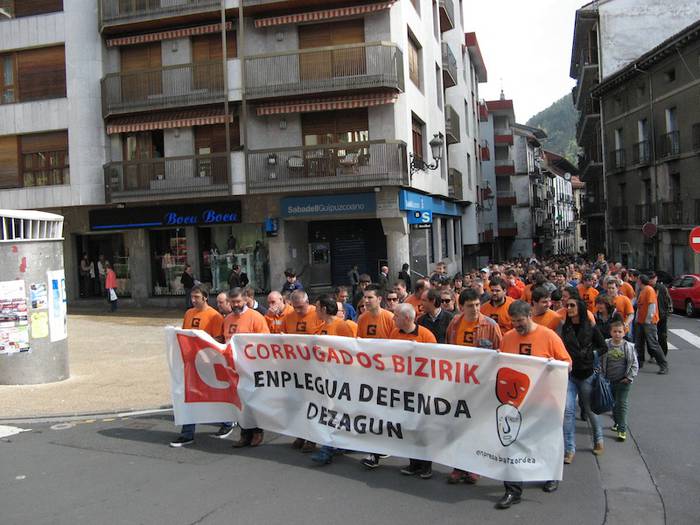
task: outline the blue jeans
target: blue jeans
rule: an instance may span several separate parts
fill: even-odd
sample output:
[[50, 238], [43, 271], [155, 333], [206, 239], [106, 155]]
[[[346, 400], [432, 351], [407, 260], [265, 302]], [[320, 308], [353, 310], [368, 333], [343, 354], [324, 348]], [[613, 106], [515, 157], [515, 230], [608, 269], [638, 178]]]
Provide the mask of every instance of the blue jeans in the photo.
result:
[[[195, 430], [196, 428], [196, 424], [187, 424], [182, 426], [181, 436], [190, 439], [194, 439]], [[218, 424], [222, 425], [220, 426], [232, 427], [234, 423], [230, 422], [222, 422]]]
[[576, 448], [575, 443], [575, 430], [576, 420], [575, 416], [576, 408], [576, 400], [578, 396], [582, 402], [585, 413], [587, 417], [587, 422], [592, 432], [594, 444], [603, 440], [603, 430], [597, 415], [592, 412], [590, 405], [593, 378], [595, 374], [591, 374], [588, 378], [582, 379], [578, 379], [570, 375], [568, 384], [566, 404], [564, 416], [564, 428], [563, 428], [565, 448], [565, 452], [575, 452]]

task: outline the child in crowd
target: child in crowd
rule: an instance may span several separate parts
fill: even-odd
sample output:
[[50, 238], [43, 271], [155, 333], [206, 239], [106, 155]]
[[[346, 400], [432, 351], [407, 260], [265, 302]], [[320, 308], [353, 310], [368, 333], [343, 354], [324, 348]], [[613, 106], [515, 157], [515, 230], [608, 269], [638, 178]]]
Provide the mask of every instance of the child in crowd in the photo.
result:
[[638, 364], [637, 355], [634, 344], [624, 339], [625, 335], [625, 327], [622, 321], [616, 319], [610, 323], [610, 332], [611, 338], [606, 340], [608, 352], [601, 357], [601, 373], [611, 382], [615, 404], [613, 411], [614, 424], [612, 430], [616, 432], [618, 441], [626, 441], [627, 423], [628, 398], [632, 383], [638, 372]]

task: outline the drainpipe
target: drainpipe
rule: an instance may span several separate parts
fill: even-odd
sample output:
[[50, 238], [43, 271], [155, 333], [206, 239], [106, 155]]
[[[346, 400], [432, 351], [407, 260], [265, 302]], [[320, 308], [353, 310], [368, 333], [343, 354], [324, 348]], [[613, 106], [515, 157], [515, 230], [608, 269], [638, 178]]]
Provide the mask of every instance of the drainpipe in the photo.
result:
[[229, 190], [229, 195], [233, 195], [233, 178], [231, 160], [230, 127], [229, 116], [229, 95], [228, 76], [227, 53], [226, 28], [226, 10], [225, 8], [226, 0], [221, 0], [220, 8], [221, 16], [222, 57], [223, 63], [223, 85], [224, 91], [225, 139], [226, 161]]

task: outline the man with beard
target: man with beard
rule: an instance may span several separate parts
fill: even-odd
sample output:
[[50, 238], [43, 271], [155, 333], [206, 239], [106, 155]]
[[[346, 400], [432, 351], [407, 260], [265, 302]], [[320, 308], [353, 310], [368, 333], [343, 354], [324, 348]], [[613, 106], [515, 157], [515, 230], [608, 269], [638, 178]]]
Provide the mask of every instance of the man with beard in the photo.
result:
[[508, 332], [512, 327], [511, 320], [508, 312], [509, 306], [515, 301], [506, 295], [508, 285], [501, 279], [495, 278], [490, 281], [491, 296], [490, 301], [482, 305], [481, 312], [488, 317], [490, 317], [496, 321], [501, 329], [502, 333]]

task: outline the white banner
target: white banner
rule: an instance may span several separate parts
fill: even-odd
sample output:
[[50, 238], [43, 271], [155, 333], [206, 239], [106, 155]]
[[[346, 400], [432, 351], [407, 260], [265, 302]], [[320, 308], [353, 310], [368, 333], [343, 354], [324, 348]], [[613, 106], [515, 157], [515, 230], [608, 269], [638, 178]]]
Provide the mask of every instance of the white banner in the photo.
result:
[[568, 373], [567, 363], [460, 346], [322, 336], [237, 334], [224, 346], [200, 330], [184, 330], [168, 327], [166, 331], [171, 378], [175, 424], [206, 423], [235, 420], [244, 428], [256, 427], [344, 449], [429, 460], [497, 479], [513, 481], [561, 480], [564, 454], [562, 428]]

